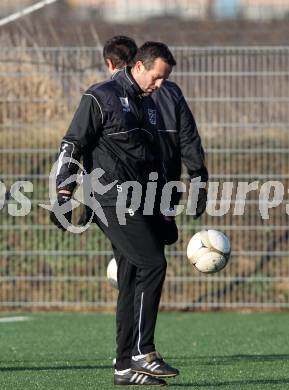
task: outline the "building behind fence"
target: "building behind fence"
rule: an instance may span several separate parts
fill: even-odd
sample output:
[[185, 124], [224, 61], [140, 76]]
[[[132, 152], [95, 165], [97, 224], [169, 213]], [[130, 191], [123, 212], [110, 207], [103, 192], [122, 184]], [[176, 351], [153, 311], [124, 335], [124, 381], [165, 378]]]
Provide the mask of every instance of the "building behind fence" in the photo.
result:
[[[244, 19], [261, 20], [284, 19], [288, 18], [289, 10], [289, 0], [140, 0], [138, 1], [132, 0], [55, 0], [59, 3], [76, 11], [84, 18], [90, 17], [97, 18], [101, 18], [109, 22], [121, 22], [119, 23], [133, 22], [133, 23], [152, 18], [176, 17], [182, 19], [202, 20], [211, 19]], [[1, 0], [0, 11], [0, 18], [7, 16], [12, 13], [22, 11], [27, 8], [41, 2], [41, 0]], [[44, 12], [53, 13], [55, 4], [47, 6]]]
[[[288, 189], [289, 105], [288, 87], [289, 49], [284, 47], [232, 48], [202, 48], [181, 47], [173, 49], [178, 64], [171, 77], [180, 85], [196, 118], [207, 154], [211, 182], [223, 183], [233, 181], [233, 201], [225, 216], [205, 216], [197, 222], [183, 213], [179, 215], [180, 238], [177, 244], [167, 248], [168, 269], [162, 300], [162, 308], [234, 308], [238, 307], [269, 308], [289, 308], [288, 216], [285, 209]], [[38, 206], [48, 201], [48, 175], [57, 155], [57, 149], [80, 99], [81, 90], [107, 77], [102, 63], [101, 50], [93, 48], [10, 49], [0, 51], [0, 159], [1, 163], [0, 192], [1, 196], [0, 287], [0, 304], [1, 308], [16, 307], [35, 307], [102, 308], [115, 306], [116, 293], [106, 281], [106, 267], [112, 256], [110, 244], [95, 225], [82, 235], [63, 233], [49, 223], [48, 211]], [[208, 276], [195, 271], [186, 259], [186, 244], [195, 232], [205, 228], [215, 228], [223, 231], [231, 238], [233, 250], [230, 263], [222, 272]], [[248, 196], [244, 215], [234, 215], [237, 182], [258, 182], [259, 188], [268, 180], [281, 182], [286, 190], [284, 202], [269, 211], [269, 219], [263, 219], [260, 212], [259, 191], [253, 191]], [[34, 192], [24, 194], [31, 200], [31, 210], [23, 217], [12, 216], [8, 208], [18, 203], [10, 197], [11, 186], [18, 180], [32, 181]], [[75, 217], [81, 212], [78, 207]]]

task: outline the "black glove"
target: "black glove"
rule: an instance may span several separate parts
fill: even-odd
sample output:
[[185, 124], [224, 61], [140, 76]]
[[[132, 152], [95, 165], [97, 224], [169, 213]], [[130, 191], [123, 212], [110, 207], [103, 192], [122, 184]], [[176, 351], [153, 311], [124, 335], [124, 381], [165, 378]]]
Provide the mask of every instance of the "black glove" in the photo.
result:
[[197, 205], [196, 210], [196, 214], [192, 217], [195, 219], [199, 218], [205, 211], [206, 210], [207, 200], [207, 193], [206, 189], [202, 188], [200, 188], [199, 191]]
[[159, 220], [158, 233], [159, 231], [160, 238], [164, 245], [170, 245], [174, 243], [178, 240], [178, 229], [174, 217], [168, 216], [160, 215]]
[[[57, 201], [54, 204], [51, 211], [50, 212], [50, 218], [51, 222], [55, 224], [58, 228], [64, 231], [68, 230], [67, 229], [67, 227], [71, 222], [72, 216], [71, 199], [71, 195], [63, 193], [58, 193], [57, 197]], [[68, 211], [64, 213], [61, 209], [62, 208], [63, 209], [64, 207], [68, 209]]]

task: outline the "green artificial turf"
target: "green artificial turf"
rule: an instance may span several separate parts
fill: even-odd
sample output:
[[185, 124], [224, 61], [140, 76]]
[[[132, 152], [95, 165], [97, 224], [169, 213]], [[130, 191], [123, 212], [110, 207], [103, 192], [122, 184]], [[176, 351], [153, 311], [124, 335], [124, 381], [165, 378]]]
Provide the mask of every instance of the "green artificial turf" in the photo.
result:
[[[172, 389], [269, 389], [289, 389], [289, 313], [266, 314], [208, 313], [201, 314], [179, 313], [159, 314], [156, 338], [157, 348], [168, 362], [180, 369], [182, 375], [167, 381]], [[29, 317], [29, 321], [4, 323], [0, 321], [0, 390], [33, 389], [92, 389], [113, 389], [113, 377], [112, 360], [114, 356], [114, 316], [109, 314], [23, 314]], [[8, 316], [1, 314], [0, 319]]]

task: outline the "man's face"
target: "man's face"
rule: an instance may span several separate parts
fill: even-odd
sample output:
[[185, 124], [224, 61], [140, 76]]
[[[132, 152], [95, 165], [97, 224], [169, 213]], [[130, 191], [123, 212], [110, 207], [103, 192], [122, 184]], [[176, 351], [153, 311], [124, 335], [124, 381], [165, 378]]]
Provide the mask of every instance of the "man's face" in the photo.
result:
[[132, 70], [132, 74], [139, 86], [146, 95], [150, 94], [159, 88], [164, 80], [168, 78], [172, 70], [172, 66], [167, 64], [162, 58], [157, 58], [154, 62], [151, 69], [147, 70], [141, 61], [137, 62]]

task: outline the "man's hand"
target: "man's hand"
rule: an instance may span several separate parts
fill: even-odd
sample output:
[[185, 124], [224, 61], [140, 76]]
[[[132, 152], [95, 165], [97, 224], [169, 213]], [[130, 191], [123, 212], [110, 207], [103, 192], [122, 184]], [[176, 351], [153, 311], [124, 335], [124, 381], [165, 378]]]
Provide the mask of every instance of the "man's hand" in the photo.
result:
[[175, 218], [171, 216], [160, 215], [159, 218], [160, 218], [159, 223], [158, 229], [160, 237], [160, 238], [163, 242], [164, 245], [170, 245], [174, 243], [178, 240], [178, 229], [175, 220]]
[[[67, 229], [67, 225], [71, 223], [72, 214], [71, 205], [71, 195], [73, 195], [69, 192], [64, 190], [64, 191], [58, 193], [56, 202], [55, 202], [51, 211], [50, 212], [50, 218], [51, 222], [55, 224], [58, 228], [64, 231], [68, 230]], [[64, 208], [62, 207], [68, 208], [69, 211], [68, 211], [64, 213], [63, 212], [60, 207]]]
[[207, 190], [204, 188], [200, 188], [199, 191], [197, 205], [196, 210], [196, 214], [192, 217], [195, 219], [197, 219], [205, 212], [207, 203]]

